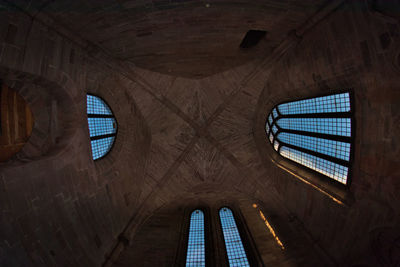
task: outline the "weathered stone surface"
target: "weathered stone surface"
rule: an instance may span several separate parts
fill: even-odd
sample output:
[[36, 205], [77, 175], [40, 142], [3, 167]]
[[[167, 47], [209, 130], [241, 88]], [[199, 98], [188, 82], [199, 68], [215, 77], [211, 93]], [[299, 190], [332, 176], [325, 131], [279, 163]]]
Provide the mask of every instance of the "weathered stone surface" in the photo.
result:
[[[217, 215], [218, 209], [226, 205], [235, 209], [240, 223], [246, 225], [246, 235], [259, 263], [280, 266], [351, 266], [355, 265], [386, 266], [398, 262], [397, 255], [399, 231], [399, 187], [400, 171], [398, 165], [400, 127], [399, 62], [400, 27], [393, 12], [381, 0], [370, 6], [370, 1], [331, 1], [322, 10], [325, 1], [214, 1], [209, 3], [201, 1], [57, 1], [0, 1], [0, 79], [20, 93], [32, 108], [35, 123], [31, 138], [14, 160], [0, 166], [0, 266], [7, 266], [148, 266], [183, 266], [189, 210], [199, 207], [206, 207], [210, 215], [214, 255], [212, 266], [226, 266], [225, 250]], [[349, 89], [354, 92], [356, 124], [352, 185], [346, 191], [326, 187], [328, 193], [345, 197], [345, 205], [340, 205], [327, 195], [296, 178], [312, 176], [308, 170], [293, 167], [290, 174], [274, 158], [275, 152], [266, 139], [264, 129], [265, 118], [271, 108], [279, 102]], [[103, 159], [92, 162], [86, 114], [85, 93], [97, 94], [107, 101], [118, 122], [118, 134], [111, 152]], [[253, 50], [247, 52], [237, 49], [241, 39], [250, 28], [267, 29], [267, 37]], [[282, 251], [260, 215], [259, 210], [266, 216], [285, 247]]]

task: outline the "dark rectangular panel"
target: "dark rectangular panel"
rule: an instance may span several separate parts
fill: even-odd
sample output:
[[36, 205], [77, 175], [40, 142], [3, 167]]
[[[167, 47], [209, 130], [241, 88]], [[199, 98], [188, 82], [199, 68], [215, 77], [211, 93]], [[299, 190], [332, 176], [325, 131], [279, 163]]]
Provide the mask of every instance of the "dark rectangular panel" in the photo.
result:
[[260, 40], [265, 36], [267, 32], [266, 31], [258, 30], [249, 30], [246, 34], [240, 45], [240, 48], [244, 48], [244, 49], [253, 47], [253, 46], [257, 45]]

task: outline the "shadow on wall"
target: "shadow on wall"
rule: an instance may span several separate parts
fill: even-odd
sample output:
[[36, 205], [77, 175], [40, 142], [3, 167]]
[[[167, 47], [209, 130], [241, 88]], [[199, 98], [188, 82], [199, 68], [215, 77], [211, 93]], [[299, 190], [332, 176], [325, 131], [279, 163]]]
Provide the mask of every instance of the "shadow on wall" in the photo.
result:
[[369, 234], [371, 238], [371, 248], [372, 252], [371, 255], [374, 255], [376, 260], [377, 260], [376, 264], [382, 266], [400, 266], [400, 236], [396, 227], [380, 227], [371, 231]]
[[[4, 68], [0, 68], [0, 78], [1, 82], [4, 86], [13, 90], [21, 97], [25, 100], [26, 104], [31, 110], [34, 121], [30, 136], [26, 143], [19, 152], [9, 158], [7, 162], [7, 166], [17, 166], [21, 164], [42, 158], [54, 156], [65, 150], [72, 140], [76, 129], [78, 128], [76, 119], [77, 117], [77, 109], [72, 98], [65, 88], [55, 82], [50, 81], [38, 76], [20, 71], [16, 71]], [[0, 163], [0, 168], [5, 165], [4, 163]]]

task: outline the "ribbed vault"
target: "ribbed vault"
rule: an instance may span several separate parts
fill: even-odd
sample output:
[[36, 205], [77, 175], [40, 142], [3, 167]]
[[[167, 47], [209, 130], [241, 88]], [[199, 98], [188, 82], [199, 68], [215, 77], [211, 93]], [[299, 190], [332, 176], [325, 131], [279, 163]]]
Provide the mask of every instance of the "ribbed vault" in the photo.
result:
[[[41, 159], [30, 158], [15, 165], [0, 165], [0, 206], [3, 213], [0, 222], [5, 234], [4, 242], [0, 243], [0, 261], [28, 266], [38, 265], [95, 266], [122, 262], [127, 265], [139, 255], [128, 255], [141, 242], [148, 246], [147, 234], [162, 234], [156, 223], [169, 224], [169, 213], [179, 216], [187, 208], [203, 205], [214, 208], [234, 202], [247, 218], [265, 259], [273, 259], [277, 248], [270, 235], [270, 245], [263, 247], [264, 223], [252, 209], [252, 204], [257, 203], [281, 228], [288, 243], [295, 244], [308, 237], [307, 247], [317, 250], [327, 264], [369, 262], [364, 256], [374, 244], [388, 243], [379, 239], [380, 233], [390, 233], [396, 229], [398, 195], [397, 142], [399, 113], [398, 109], [399, 31], [398, 21], [375, 7], [382, 1], [281, 1], [275, 0], [237, 1], [126, 1], [122, 0], [46, 1], [2, 0], [1, 33], [0, 65], [7, 70], [0, 80], [23, 82], [30, 79], [37, 83], [41, 79], [52, 81], [47, 87], [67, 93], [76, 105], [76, 110], [85, 114], [85, 94], [92, 93], [103, 97], [114, 111], [119, 129], [114, 148], [107, 157], [94, 163], [91, 159], [87, 123], [84, 116], [65, 119], [65, 130], [75, 141], [63, 150]], [[305, 169], [293, 168], [299, 172], [287, 172], [265, 139], [264, 128], [265, 117], [272, 107], [282, 101], [346, 88], [353, 87], [357, 103], [357, 131], [355, 175], [351, 190], [342, 191], [345, 204], [339, 203], [298, 177], [310, 175]], [[253, 49], [245, 51], [239, 49], [240, 40], [249, 29], [267, 30], [267, 36]], [[304, 258], [298, 258], [296, 253], [278, 256], [287, 263], [312, 262], [314, 254], [293, 245], [292, 251], [302, 251]], [[38, 124], [45, 134], [52, 131], [45, 116]], [[160, 246], [160, 251], [179, 238], [178, 228], [175, 236]], [[49, 110], [57, 107], [57, 101], [42, 104]], [[396, 241], [389, 240], [388, 250], [398, 247]], [[390, 255], [382, 260], [377, 256], [376, 262], [392, 260]], [[40, 151], [40, 143], [33, 138], [32, 142]], [[18, 79], [11, 79], [17, 69]], [[353, 246], [350, 253], [345, 244]]]

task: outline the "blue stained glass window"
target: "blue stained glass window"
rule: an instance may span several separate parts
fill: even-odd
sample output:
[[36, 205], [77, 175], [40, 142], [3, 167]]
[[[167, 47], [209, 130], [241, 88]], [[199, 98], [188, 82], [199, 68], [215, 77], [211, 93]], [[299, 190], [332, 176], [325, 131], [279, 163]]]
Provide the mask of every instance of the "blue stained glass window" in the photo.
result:
[[116, 122], [114, 118], [90, 118], [89, 116], [88, 120], [90, 135], [92, 137], [102, 135], [111, 134], [115, 133], [116, 129]]
[[219, 214], [226, 248], [229, 264], [229, 266], [234, 267], [232, 266], [239, 267], [250, 267], [249, 261], [248, 261], [244, 247], [232, 212], [229, 208], [223, 207], [225, 208], [220, 209]]
[[266, 130], [268, 138], [276, 151], [281, 155], [337, 181], [343, 184], [347, 184], [349, 169], [349, 164], [352, 146], [352, 123], [351, 100], [349, 92], [331, 95], [278, 104], [271, 112], [268, 117]]
[[205, 241], [204, 218], [204, 213], [200, 210], [196, 210], [192, 212], [190, 220], [189, 237], [188, 242], [186, 263], [186, 267], [205, 267]]
[[87, 94], [87, 113], [90, 114], [108, 115], [112, 115], [111, 109], [108, 106], [102, 99], [96, 96]]
[[96, 96], [87, 94], [87, 109], [88, 123], [91, 142], [92, 154], [94, 160], [104, 157], [110, 150], [115, 140], [117, 129], [117, 123], [113, 115], [111, 110], [107, 104], [100, 98]]
[[276, 109], [277, 108], [273, 109], [273, 114], [274, 118], [277, 118], [278, 116], [278, 114]]
[[351, 118], [282, 118], [277, 121], [277, 125], [282, 128], [285, 129], [303, 131], [325, 134], [333, 135], [337, 135], [351, 137]]
[[301, 152], [295, 149], [289, 148], [283, 146], [280, 150], [280, 154], [285, 157], [290, 159], [305, 166], [329, 177], [335, 180], [344, 184], [346, 183], [348, 172], [348, 167], [340, 165], [324, 159], [311, 155], [307, 153]]
[[101, 158], [109, 152], [114, 142], [115, 137], [109, 137], [107, 138], [103, 138], [96, 140], [91, 140], [92, 154], [94, 160]]
[[272, 129], [273, 133], [276, 134], [278, 130], [278, 128], [274, 125]]
[[321, 138], [300, 135], [291, 133], [283, 132], [276, 137], [283, 142], [290, 144], [320, 153], [341, 159], [349, 161], [350, 151], [350, 143], [343, 142]]
[[350, 112], [351, 105], [350, 104], [350, 97], [349, 93], [341, 93], [343, 94], [338, 94], [320, 97], [285, 103], [278, 106], [279, 111], [284, 115], [299, 114], [325, 113]]

